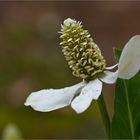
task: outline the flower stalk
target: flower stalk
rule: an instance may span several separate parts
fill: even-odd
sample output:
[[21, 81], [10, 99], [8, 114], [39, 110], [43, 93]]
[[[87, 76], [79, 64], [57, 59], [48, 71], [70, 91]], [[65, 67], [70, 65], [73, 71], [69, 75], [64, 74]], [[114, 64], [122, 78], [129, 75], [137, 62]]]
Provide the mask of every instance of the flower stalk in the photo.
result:
[[110, 139], [111, 137], [111, 126], [109, 117], [106, 106], [103, 95], [102, 93], [97, 101], [98, 103], [98, 104], [102, 119], [106, 132], [108, 138]]

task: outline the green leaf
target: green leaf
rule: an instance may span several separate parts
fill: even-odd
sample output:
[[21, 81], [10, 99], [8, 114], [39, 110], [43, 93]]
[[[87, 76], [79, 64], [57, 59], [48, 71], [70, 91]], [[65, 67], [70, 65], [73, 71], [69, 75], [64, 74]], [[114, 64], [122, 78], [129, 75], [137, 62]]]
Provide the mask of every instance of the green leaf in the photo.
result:
[[116, 62], [118, 62], [121, 54], [121, 50], [118, 48], [113, 48], [113, 50]]
[[[112, 138], [115, 139], [134, 139], [139, 137], [140, 135], [140, 71], [137, 75], [129, 80], [118, 79], [116, 84], [115, 93], [114, 112], [114, 114], [112, 122]], [[117, 61], [119, 60], [119, 57], [121, 53], [122, 52], [117, 49], [114, 49], [114, 53]]]

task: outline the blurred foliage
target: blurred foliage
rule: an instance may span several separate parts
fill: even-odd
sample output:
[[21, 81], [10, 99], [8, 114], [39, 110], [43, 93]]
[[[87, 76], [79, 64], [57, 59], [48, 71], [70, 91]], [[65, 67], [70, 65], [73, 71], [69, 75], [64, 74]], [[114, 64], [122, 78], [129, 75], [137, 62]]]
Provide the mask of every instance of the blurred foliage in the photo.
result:
[[[104, 131], [102, 127], [99, 132], [95, 132], [97, 131], [96, 130], [100, 128], [98, 125], [102, 123], [99, 121], [97, 122], [95, 117], [99, 117], [99, 120], [101, 120], [99, 116], [97, 116], [98, 112], [96, 112], [97, 108], [97, 106], [95, 102], [94, 105], [90, 108], [94, 108], [94, 112], [90, 110], [80, 115], [75, 114], [72, 110], [67, 108], [65, 109], [61, 109], [61, 110], [49, 113], [43, 113], [32, 111], [32, 109], [28, 108], [20, 108], [20, 110], [11, 109], [9, 106], [0, 108], [1, 109], [1, 113], [0, 120], [2, 120], [0, 123], [0, 131], [2, 132], [4, 126], [11, 122], [17, 124], [22, 133], [25, 139], [26, 138], [53, 138], [82, 138], [80, 137], [87, 138], [93, 138], [93, 133], [95, 137], [104, 137], [105, 134], [103, 134]], [[93, 132], [97, 133], [95, 134]], [[94, 117], [92, 116], [95, 115]]]
[[20, 131], [16, 125], [14, 124], [8, 124], [5, 128], [2, 135], [2, 139], [5, 140], [14, 140], [21, 139], [22, 140], [22, 137]]

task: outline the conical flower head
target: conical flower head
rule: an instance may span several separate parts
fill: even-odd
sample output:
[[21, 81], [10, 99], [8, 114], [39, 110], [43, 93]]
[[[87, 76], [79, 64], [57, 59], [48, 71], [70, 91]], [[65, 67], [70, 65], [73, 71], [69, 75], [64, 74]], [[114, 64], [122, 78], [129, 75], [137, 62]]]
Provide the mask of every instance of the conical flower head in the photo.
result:
[[105, 61], [102, 55], [100, 50], [97, 45], [93, 42], [93, 40], [87, 30], [84, 30], [80, 22], [69, 18], [65, 20], [60, 33], [62, 34], [60, 37], [62, 40], [60, 44], [62, 47], [62, 51], [65, 57], [68, 62], [69, 66], [73, 71], [73, 75], [77, 77], [80, 77], [85, 80], [88, 81], [92, 80], [101, 76], [102, 75], [106, 65]]

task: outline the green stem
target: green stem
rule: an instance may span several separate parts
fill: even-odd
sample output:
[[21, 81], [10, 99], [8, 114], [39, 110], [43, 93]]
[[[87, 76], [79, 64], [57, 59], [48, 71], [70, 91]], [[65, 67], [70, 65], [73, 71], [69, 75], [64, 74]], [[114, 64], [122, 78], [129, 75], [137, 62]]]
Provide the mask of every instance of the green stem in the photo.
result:
[[110, 121], [109, 117], [105, 103], [104, 99], [103, 94], [101, 94], [98, 100], [98, 104], [101, 115], [103, 122], [103, 123], [105, 127], [106, 133], [109, 139], [111, 138], [111, 126], [110, 128], [111, 124], [110, 126]]
[[125, 80], [123, 80], [125, 91], [126, 100], [127, 104], [128, 114], [129, 120], [130, 128], [132, 139], [135, 139], [134, 132], [134, 127], [132, 118], [132, 114], [130, 109], [130, 105], [129, 101], [128, 92], [127, 86]]

